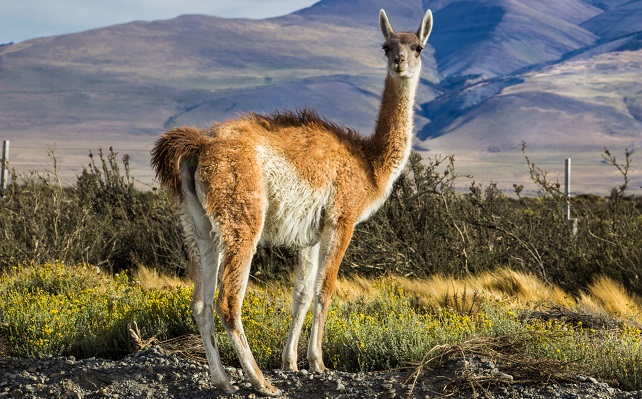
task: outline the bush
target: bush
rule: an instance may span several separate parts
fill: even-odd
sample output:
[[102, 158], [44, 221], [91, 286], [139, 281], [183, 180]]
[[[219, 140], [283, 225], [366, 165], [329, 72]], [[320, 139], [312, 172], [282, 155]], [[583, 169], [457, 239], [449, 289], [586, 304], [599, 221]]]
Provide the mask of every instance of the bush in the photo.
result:
[[557, 182], [551, 182], [545, 173], [525, 156], [533, 182], [537, 185], [538, 197], [522, 197], [523, 186], [514, 186], [516, 199], [509, 198], [493, 184], [486, 187], [473, 182], [466, 193], [458, 193], [454, 184], [458, 178], [452, 157], [423, 160], [416, 154], [411, 155], [407, 171], [395, 184], [391, 197], [371, 219], [357, 227], [342, 268], [344, 273], [364, 275], [398, 274], [406, 276], [426, 277], [435, 274], [465, 276], [504, 267], [535, 274], [548, 284], [554, 283], [576, 295], [599, 275], [607, 275], [634, 292], [642, 292], [639, 266], [642, 262], [642, 218], [638, 198], [627, 193], [630, 154], [626, 151], [624, 163], [620, 164], [606, 149], [605, 160], [621, 171], [624, 183], [612, 191], [610, 196], [603, 201], [582, 197], [572, 199], [572, 210], [577, 220], [577, 232], [573, 235], [573, 225], [566, 220], [564, 210], [566, 199]]
[[44, 263], [59, 260], [71, 263], [86, 263], [107, 268], [113, 272], [127, 270], [142, 264], [168, 272], [180, 272], [185, 269], [187, 264], [177, 217], [169, 199], [163, 191], [143, 192], [134, 189], [134, 180], [129, 173], [128, 155], [122, 157], [122, 172], [116, 153], [111, 149], [107, 155], [100, 150], [97, 157], [90, 153], [91, 162], [84, 169], [74, 185], [65, 189], [57, 177], [55, 158], [53, 171], [35, 172], [25, 176], [13, 175], [12, 182], [0, 199], [0, 233], [4, 237], [0, 242], [0, 269], [27, 262]]
[[479, 334], [492, 334], [493, 321], [483, 312], [472, 314], [463, 314], [450, 309], [438, 309], [433, 312], [421, 311], [415, 307], [411, 296], [389, 279], [380, 280], [376, 288], [378, 293], [374, 298], [361, 297], [333, 305], [328, 315], [328, 320], [326, 324], [324, 350], [332, 368], [350, 371], [360, 371], [387, 370], [404, 366], [410, 362], [418, 362], [432, 347], [448, 343], [453, 344], [462, 342]]
[[[604, 159], [622, 173], [623, 182], [604, 200], [588, 196], [571, 199], [573, 211], [578, 221], [575, 235], [563, 211], [566, 199], [559, 186], [527, 157], [524, 145], [524, 155], [533, 181], [537, 187], [537, 197], [524, 197], [522, 186], [514, 186], [515, 198], [508, 197], [493, 184], [485, 187], [473, 182], [464, 194], [456, 190], [457, 175], [454, 156], [423, 160], [418, 154], [412, 153], [406, 172], [395, 183], [391, 196], [371, 219], [357, 226], [341, 268], [343, 275], [379, 276], [392, 274], [421, 277], [437, 274], [463, 277], [505, 267], [535, 274], [548, 284], [556, 283], [575, 296], [599, 275], [605, 275], [625, 285], [628, 290], [642, 292], [639, 266], [642, 262], [642, 220], [638, 198], [628, 194], [630, 155], [627, 151], [621, 163], [606, 149]], [[119, 162], [115, 151], [90, 155], [91, 160], [73, 186], [63, 188], [53, 171], [12, 178], [12, 183], [0, 201], [0, 254], [0, 269], [24, 262], [44, 263], [60, 260], [73, 264], [88, 263], [117, 272], [143, 265], [163, 272], [184, 275], [187, 265], [179, 221], [173, 203], [164, 191], [141, 192], [134, 189], [134, 180], [129, 173], [127, 155]], [[260, 248], [254, 258], [253, 275], [257, 280], [287, 279], [292, 271], [295, 258], [292, 250]]]

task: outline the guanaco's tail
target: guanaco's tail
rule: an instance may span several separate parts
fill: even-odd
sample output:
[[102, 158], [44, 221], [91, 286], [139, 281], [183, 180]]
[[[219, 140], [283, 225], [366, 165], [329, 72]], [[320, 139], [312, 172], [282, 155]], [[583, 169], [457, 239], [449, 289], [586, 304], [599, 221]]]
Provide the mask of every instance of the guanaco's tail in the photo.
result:
[[[182, 201], [184, 197], [183, 183], [187, 183], [188, 188], [193, 189], [194, 185], [194, 172], [198, 164], [198, 156], [207, 142], [205, 135], [203, 130], [193, 127], [185, 126], [172, 129], [162, 134], [160, 138], [156, 142], [151, 152], [151, 165], [155, 171], [156, 177], [160, 182], [162, 186], [168, 189]], [[190, 181], [182, 181], [188, 179]]]

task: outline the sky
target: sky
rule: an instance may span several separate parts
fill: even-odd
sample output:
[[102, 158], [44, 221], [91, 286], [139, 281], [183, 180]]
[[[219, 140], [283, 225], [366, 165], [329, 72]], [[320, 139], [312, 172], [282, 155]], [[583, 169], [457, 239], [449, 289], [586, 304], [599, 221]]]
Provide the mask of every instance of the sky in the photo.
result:
[[316, 3], [319, 0], [143, 0], [1, 0], [0, 5], [0, 44], [12, 42], [16, 43], [33, 38], [77, 32], [137, 20], [155, 20], [170, 19], [182, 14], [202, 14], [230, 18], [250, 18], [259, 19], [285, 15]]

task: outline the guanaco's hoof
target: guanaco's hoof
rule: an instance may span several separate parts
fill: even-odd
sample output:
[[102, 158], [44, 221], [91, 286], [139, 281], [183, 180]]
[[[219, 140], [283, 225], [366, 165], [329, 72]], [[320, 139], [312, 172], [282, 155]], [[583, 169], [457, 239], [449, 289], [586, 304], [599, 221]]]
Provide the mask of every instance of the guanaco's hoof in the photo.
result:
[[282, 370], [285, 371], [296, 372], [298, 371], [298, 367], [296, 363], [287, 362], [282, 364]]
[[239, 389], [238, 387], [230, 384], [225, 385], [227, 386], [221, 387], [227, 394], [233, 394], [240, 390]]
[[283, 394], [283, 392], [278, 388], [266, 382], [265, 386], [258, 390], [260, 394], [270, 396], [279, 396]]
[[318, 373], [324, 373], [328, 371], [328, 367], [327, 369], [323, 364], [319, 365], [315, 365], [317, 366], [310, 365], [309, 371], [311, 372]]

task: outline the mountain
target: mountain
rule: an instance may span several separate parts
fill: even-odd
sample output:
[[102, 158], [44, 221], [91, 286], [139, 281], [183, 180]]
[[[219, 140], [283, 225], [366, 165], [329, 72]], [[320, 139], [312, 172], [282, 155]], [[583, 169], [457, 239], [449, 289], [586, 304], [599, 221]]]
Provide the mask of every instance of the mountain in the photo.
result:
[[[501, 162], [523, 163], [520, 142], [525, 141], [532, 158], [556, 165], [569, 155], [587, 165], [574, 176], [595, 182], [594, 172], [614, 178], [603, 170], [600, 155], [603, 145], [615, 151], [642, 146], [642, 68], [642, 0], [324, 0], [284, 17], [261, 20], [229, 19], [200, 15], [184, 15], [164, 21], [138, 21], [68, 35], [40, 38], [0, 47], [0, 130], [3, 137], [12, 140], [12, 166], [43, 164], [45, 160], [33, 161], [42, 148], [55, 144], [61, 149], [63, 165], [86, 163], [86, 153], [65, 153], [65, 148], [113, 147], [132, 154], [132, 163], [142, 181], [151, 181], [147, 152], [160, 132], [173, 126], [187, 124], [202, 126], [234, 117], [245, 111], [271, 112], [278, 108], [314, 107], [325, 116], [369, 134], [374, 127], [385, 70], [378, 21], [378, 10], [384, 7], [396, 30], [415, 31], [424, 9], [432, 9], [436, 23], [423, 56], [424, 67], [417, 99], [416, 148], [426, 155], [456, 154], [463, 171], [483, 181], [496, 180], [523, 182], [527, 169], [507, 167]], [[632, 171], [633, 186], [642, 184], [642, 178]], [[585, 186], [589, 190], [604, 190], [600, 187]]]
[[[466, 148], [471, 151], [494, 153], [515, 151], [523, 140], [538, 149], [551, 152], [576, 140], [573, 153], [601, 143], [642, 144], [642, 99], [642, 82], [639, 78], [642, 65], [642, 51], [621, 51], [602, 54], [583, 59], [570, 60], [538, 70], [511, 77], [481, 82], [457, 93], [442, 97], [425, 105], [425, 113], [437, 126], [426, 125], [418, 134], [418, 138], [429, 148], [433, 146], [457, 148]], [[599, 74], [594, 74], [595, 69], [601, 70]]]
[[570, 0], [563, 2], [567, 7], [560, 8], [558, 2], [553, 10], [545, 10], [541, 1], [490, 0], [482, 1], [451, 1], [446, 4], [438, 0], [425, 2], [426, 6], [432, 9], [432, 3], [438, 3], [435, 12], [435, 26], [430, 42], [435, 49], [435, 56], [440, 73], [444, 76], [472, 75], [476, 77], [488, 78], [507, 74], [527, 66], [557, 59], [568, 52], [591, 45], [598, 38], [575, 24], [573, 20], [585, 20], [599, 12], [578, 0]]
[[581, 24], [582, 27], [590, 31], [604, 39], [612, 39], [635, 32], [642, 31], [642, 9], [638, 1], [631, 1], [616, 5], [604, 12], [597, 15]]

